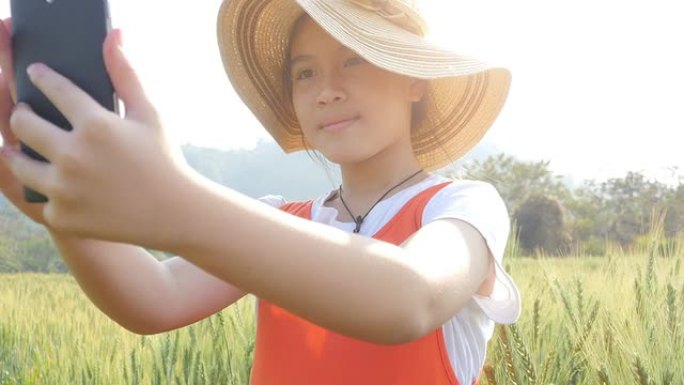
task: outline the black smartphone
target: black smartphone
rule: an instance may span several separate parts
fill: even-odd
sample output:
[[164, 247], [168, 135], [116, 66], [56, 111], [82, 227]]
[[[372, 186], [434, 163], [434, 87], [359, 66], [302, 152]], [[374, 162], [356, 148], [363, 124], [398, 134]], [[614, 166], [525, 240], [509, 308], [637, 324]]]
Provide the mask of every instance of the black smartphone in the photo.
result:
[[[31, 82], [25, 70], [30, 64], [38, 62], [44, 63], [69, 79], [99, 102], [103, 107], [116, 112], [118, 104], [114, 90], [105, 68], [102, 51], [102, 45], [110, 27], [109, 11], [107, 0], [11, 0], [11, 13], [13, 22], [12, 43], [18, 102], [27, 102], [38, 115], [69, 132], [72, 128], [67, 120]], [[46, 202], [48, 198], [37, 192], [25, 187], [25, 197], [28, 202]], [[22, 151], [34, 159], [45, 161], [47, 160], [28, 146], [22, 143]]]

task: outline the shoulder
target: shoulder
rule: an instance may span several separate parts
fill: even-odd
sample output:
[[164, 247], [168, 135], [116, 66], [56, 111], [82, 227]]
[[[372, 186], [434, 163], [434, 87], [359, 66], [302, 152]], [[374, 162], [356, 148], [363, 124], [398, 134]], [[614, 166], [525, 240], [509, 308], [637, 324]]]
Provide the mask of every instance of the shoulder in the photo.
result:
[[258, 198], [256, 199], [260, 202], [268, 205], [274, 208], [278, 209], [282, 206], [288, 203], [288, 202], [283, 196], [279, 195], [270, 195], [270, 194]]
[[471, 225], [480, 233], [494, 258], [495, 278], [491, 295], [485, 296], [475, 294], [474, 299], [487, 316], [498, 323], [512, 323], [519, 318], [521, 302], [519, 291], [512, 278], [503, 267], [503, 259], [510, 231], [510, 220], [505, 202], [494, 186], [486, 182], [471, 180], [452, 180], [452, 182], [440, 190], [427, 205], [423, 214], [423, 224], [440, 219], [449, 218], [459, 219]]
[[484, 199], [490, 199], [501, 200], [500, 195], [494, 186], [487, 182], [477, 180], [459, 179], [451, 179], [442, 177], [442, 180], [451, 182], [443, 188], [440, 192], [441, 195], [447, 195], [447, 196], [464, 198], [464, 197]]
[[[424, 217], [425, 220], [434, 220], [441, 216], [447, 216], [450, 214], [457, 214], [460, 216], [471, 216], [485, 218], [492, 220], [503, 220], [508, 221], [508, 212], [506, 205], [501, 196], [494, 186], [489, 183], [475, 180], [451, 180], [451, 182], [441, 189], [430, 201], [425, 208]], [[447, 177], [443, 179], [448, 181]]]
[[268, 195], [257, 198], [258, 201], [267, 205], [271, 207], [285, 211], [294, 214], [302, 213], [310, 211], [311, 206], [314, 201], [313, 199], [300, 201], [290, 201], [286, 200], [283, 196], [277, 195]]
[[494, 186], [486, 182], [471, 180], [452, 180], [451, 183], [442, 188], [428, 203], [425, 208], [422, 217], [423, 225], [444, 218], [458, 219], [467, 222], [478, 230], [492, 249], [494, 255], [501, 258], [510, 232], [510, 218], [504, 201]]

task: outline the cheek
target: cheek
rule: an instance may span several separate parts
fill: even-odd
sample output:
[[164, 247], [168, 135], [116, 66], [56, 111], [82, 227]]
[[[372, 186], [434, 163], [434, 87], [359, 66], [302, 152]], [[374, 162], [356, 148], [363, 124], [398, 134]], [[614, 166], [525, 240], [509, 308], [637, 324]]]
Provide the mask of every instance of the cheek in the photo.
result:
[[383, 85], [378, 85], [376, 89], [378, 91], [371, 94], [367, 94], [366, 99], [366, 106], [371, 107], [374, 111], [373, 115], [375, 119], [394, 125], [401, 124], [410, 114], [410, 103], [400, 96], [402, 91], [394, 87]]
[[300, 124], [304, 124], [307, 120], [311, 113], [311, 109], [308, 102], [306, 101], [305, 96], [301, 93], [293, 93], [292, 98], [292, 103], [293, 107], [296, 117]]
[[296, 118], [300, 126], [301, 132], [306, 140], [310, 140], [315, 129], [315, 123], [313, 120], [313, 112], [310, 104], [305, 101], [300, 97], [296, 98], [293, 97], [293, 106]]
[[382, 71], [374, 71], [377, 72], [361, 79], [361, 83], [364, 90], [365, 97], [368, 101], [377, 105], [383, 109], [385, 113], [392, 113], [396, 114], [410, 106], [409, 93], [409, 86], [404, 78]]

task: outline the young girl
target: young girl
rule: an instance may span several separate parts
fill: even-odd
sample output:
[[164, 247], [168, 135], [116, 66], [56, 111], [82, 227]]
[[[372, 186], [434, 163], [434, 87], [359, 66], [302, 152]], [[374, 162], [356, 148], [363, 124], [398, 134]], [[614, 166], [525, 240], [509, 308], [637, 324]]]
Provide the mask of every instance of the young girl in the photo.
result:
[[[0, 171], [0, 188], [9, 200], [34, 220], [45, 225], [81, 288], [101, 310], [130, 331], [146, 334], [159, 333], [191, 324], [223, 309], [248, 293], [257, 296], [257, 333], [251, 384], [476, 384], [495, 322], [514, 323], [521, 312], [517, 287], [501, 266], [510, 221], [503, 202], [491, 185], [474, 181], [453, 181], [429, 172], [451, 163], [476, 144], [494, 120], [506, 97], [510, 74], [428, 44], [423, 37], [427, 29], [414, 0], [225, 0], [219, 12], [219, 42], [226, 70], [237, 92], [285, 151], [316, 150], [341, 167], [342, 184], [325, 195], [303, 202], [288, 202], [271, 195], [256, 201], [202, 178], [186, 166], [177, 150], [168, 144], [158, 116], [122, 51], [119, 31], [111, 32], [104, 44], [104, 58], [113, 83], [126, 108], [125, 119], [103, 109], [78, 88], [43, 64], [32, 65], [28, 76], [73, 124], [73, 132], [61, 131], [33, 113], [29, 106], [15, 103], [8, 19], [0, 30], [0, 125], [4, 141]], [[28, 205], [22, 199], [22, 183], [49, 197], [45, 205]], [[16, 151], [21, 140], [50, 160], [50, 164], [35, 162]], [[179, 256], [159, 262], [140, 246], [169, 251]]]

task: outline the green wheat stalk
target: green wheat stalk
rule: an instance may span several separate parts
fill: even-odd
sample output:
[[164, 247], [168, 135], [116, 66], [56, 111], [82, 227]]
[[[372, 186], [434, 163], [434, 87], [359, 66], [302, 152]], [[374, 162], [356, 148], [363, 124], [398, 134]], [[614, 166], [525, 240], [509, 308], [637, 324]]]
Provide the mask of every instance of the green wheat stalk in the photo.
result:
[[655, 262], [655, 254], [651, 254], [648, 261], [646, 279], [647, 288], [649, 293], [653, 294], [656, 285]]
[[131, 378], [132, 376], [130, 383], [134, 385], [139, 385], [140, 383], [140, 376], [138, 362], [136, 352], [134, 349], [131, 355]]
[[680, 308], [684, 308], [684, 283], [683, 283], [681, 288], [680, 295]]
[[501, 344], [503, 348], [504, 357], [505, 361], [505, 369], [509, 379], [509, 383], [515, 385], [520, 384], [515, 367], [513, 359], [513, 353], [508, 341], [507, 332], [507, 326], [503, 325], [499, 325], [499, 339]]
[[577, 307], [578, 311], [577, 314], [577, 318], [578, 324], [582, 324], [582, 323], [584, 319], [584, 294], [582, 281], [578, 279], [577, 281], [576, 279], [577, 301]]
[[[187, 346], [183, 351], [183, 355], [182, 362], [183, 372], [182, 370], [184, 383], [189, 385], [192, 371], [192, 363], [193, 365], [192, 358], [193, 358], [191, 350]], [[189, 345], [192, 346], [194, 345]]]
[[668, 324], [668, 328], [673, 339], [676, 335], [677, 319], [678, 311], [676, 301], [676, 292], [673, 286], [668, 282], [667, 289], [667, 298]]
[[612, 354], [614, 340], [613, 331], [613, 327], [608, 323], [607, 322], [604, 328], [604, 342], [606, 354], [609, 356]]
[[611, 382], [609, 374], [605, 365], [603, 365], [600, 370], [597, 371], [597, 372], [599, 379], [599, 385], [610, 385], [613, 383]]
[[571, 374], [571, 378], [569, 382], [570, 385], [578, 385], [581, 379], [581, 376], [583, 372], [580, 366], [574, 362], [574, 359], [573, 362]]
[[567, 314], [571, 321], [571, 324], [576, 332], [579, 332], [579, 323], [574, 311], [573, 310], [571, 302], [564, 289], [560, 287], [560, 285], [556, 279], [554, 282], [557, 287], [557, 291], [561, 297], [561, 299]]
[[484, 365], [483, 370], [488, 385], [497, 385], [497, 383], [494, 369], [491, 365], [487, 364], [488, 365]]
[[638, 278], [635, 278], [634, 285], [635, 295], [635, 299], [636, 303], [635, 306], [635, 310], [642, 320], [644, 319], [643, 302], [643, 290]]
[[525, 372], [527, 376], [528, 382], [531, 385], [536, 385], [536, 371], [532, 362], [529, 352], [527, 348], [523, 342], [520, 335], [516, 324], [510, 325], [510, 329], [513, 340], [515, 346], [515, 350], [519, 357], [522, 359]]
[[633, 364], [633, 371], [637, 384], [642, 385], [651, 385], [650, 377], [646, 369], [643, 365], [639, 356], [635, 354], [635, 358]]
[[537, 298], [534, 303], [533, 312], [533, 345], [538, 347], [539, 338], [541, 311], [541, 299]]
[[556, 352], [555, 350], [551, 350], [547, 355], [543, 366], [541, 374], [540, 379], [539, 378], [541, 384], [545, 384], [547, 382], [546, 380], [550, 369], [552, 364], [556, 358]]
[[599, 301], [595, 302], [589, 317], [585, 323], [583, 327], [583, 331], [581, 337], [576, 342], [575, 347], [575, 351], [580, 351], [587, 339], [592, 329], [594, 322], [597, 318], [599, 306]]

